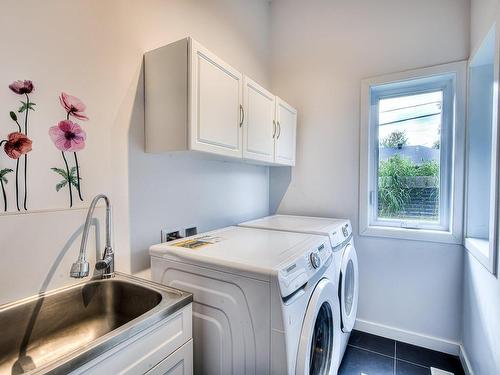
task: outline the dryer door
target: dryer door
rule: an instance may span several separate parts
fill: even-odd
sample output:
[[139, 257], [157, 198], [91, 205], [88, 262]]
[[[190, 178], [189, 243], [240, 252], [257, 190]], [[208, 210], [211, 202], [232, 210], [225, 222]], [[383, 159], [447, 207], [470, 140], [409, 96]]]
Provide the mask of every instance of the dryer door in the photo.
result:
[[358, 301], [358, 262], [356, 252], [354, 247], [352, 244], [348, 244], [343, 251], [340, 273], [339, 295], [342, 321], [342, 332], [350, 332], [354, 325], [356, 317]]
[[339, 306], [335, 291], [335, 286], [330, 280], [323, 278], [317, 284], [310, 298], [304, 319], [300, 337], [296, 365], [296, 375], [335, 374], [338, 366], [340, 347], [340, 323], [338, 317]]

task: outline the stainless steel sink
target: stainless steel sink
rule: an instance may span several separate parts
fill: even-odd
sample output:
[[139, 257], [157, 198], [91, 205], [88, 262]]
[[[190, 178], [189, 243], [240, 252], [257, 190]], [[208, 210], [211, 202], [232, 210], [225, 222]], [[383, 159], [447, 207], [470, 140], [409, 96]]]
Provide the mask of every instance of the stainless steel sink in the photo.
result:
[[120, 273], [116, 273], [115, 278], [94, 280], [35, 296], [0, 307], [0, 374], [59, 374], [66, 373], [97, 357], [107, 350], [163, 319], [192, 301], [192, 295], [187, 293]]

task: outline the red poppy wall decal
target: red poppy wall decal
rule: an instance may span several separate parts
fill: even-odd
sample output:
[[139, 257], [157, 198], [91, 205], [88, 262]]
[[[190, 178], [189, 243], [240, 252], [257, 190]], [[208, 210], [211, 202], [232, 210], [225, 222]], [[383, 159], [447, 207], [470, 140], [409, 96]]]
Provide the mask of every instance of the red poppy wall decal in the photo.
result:
[[12, 159], [18, 160], [22, 155], [25, 155], [32, 150], [32, 141], [24, 134], [20, 132], [13, 132], [8, 135], [8, 139], [2, 142], [5, 142], [4, 146], [4, 150], [7, 155]]
[[[19, 173], [21, 157], [24, 156], [23, 161], [24, 172], [23, 176], [24, 194], [22, 207], [27, 211], [27, 195], [28, 191], [27, 186], [28, 154], [32, 149], [32, 142], [28, 137], [28, 128], [29, 112], [34, 110], [35, 103], [30, 100], [30, 95], [34, 90], [34, 86], [31, 80], [18, 80], [9, 85], [10, 90], [17, 94], [25, 97], [25, 101], [21, 99], [21, 106], [15, 111], [10, 111], [9, 115], [11, 119], [16, 125], [18, 131], [9, 134], [7, 139], [0, 141], [0, 145], [4, 145], [4, 151], [9, 158], [16, 160], [15, 179], [16, 205], [18, 211], [20, 211], [19, 192]], [[7, 211], [7, 199], [4, 184], [7, 184], [6, 175], [14, 170], [9, 168], [5, 168], [0, 171], [0, 183], [4, 204], [4, 211]], [[24, 118], [22, 127], [18, 119], [18, 114]]]
[[[73, 198], [72, 187], [76, 189], [79, 199], [83, 201], [81, 190], [81, 178], [77, 152], [85, 149], [86, 132], [76, 123], [69, 119], [72, 117], [79, 120], [89, 120], [85, 113], [86, 105], [78, 98], [63, 92], [60, 96], [59, 100], [66, 112], [66, 120], [59, 121], [58, 125], [54, 126], [49, 129], [49, 135], [55, 146], [61, 153], [65, 165], [65, 169], [57, 168], [50, 168], [64, 179], [56, 185], [56, 191], [60, 191], [63, 187], [68, 186], [69, 198], [69, 206], [72, 207], [73, 203]], [[75, 165], [70, 168], [65, 152], [72, 152]]]

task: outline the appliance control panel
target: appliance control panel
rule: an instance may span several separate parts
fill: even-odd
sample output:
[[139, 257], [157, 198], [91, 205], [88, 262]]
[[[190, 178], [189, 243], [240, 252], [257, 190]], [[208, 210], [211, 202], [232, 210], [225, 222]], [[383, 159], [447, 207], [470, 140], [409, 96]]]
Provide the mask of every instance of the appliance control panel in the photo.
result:
[[350, 222], [348, 221], [347, 221], [338, 227], [329, 234], [331, 245], [334, 251], [340, 250], [340, 246], [350, 238], [352, 234], [352, 227]]
[[307, 283], [317, 272], [323, 272], [322, 268], [328, 263], [329, 259], [332, 255], [332, 250], [327, 241], [317, 246], [316, 246], [303, 254], [303, 255], [290, 263], [279, 271], [278, 276], [279, 283], [282, 297], [286, 297], [290, 295]]

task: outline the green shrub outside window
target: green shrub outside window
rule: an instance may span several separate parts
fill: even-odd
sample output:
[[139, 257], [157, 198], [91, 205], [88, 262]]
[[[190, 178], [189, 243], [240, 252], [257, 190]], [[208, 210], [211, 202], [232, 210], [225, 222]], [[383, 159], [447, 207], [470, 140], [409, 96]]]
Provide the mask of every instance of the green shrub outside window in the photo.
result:
[[[431, 199], [434, 201], [439, 193], [439, 163], [434, 160], [430, 160], [417, 164], [408, 159], [397, 154], [392, 156], [388, 159], [380, 162], [378, 173], [379, 180], [378, 192], [379, 214], [381, 217], [394, 218], [408, 217], [405, 208], [412, 201], [412, 197], [418, 201], [424, 189], [431, 189]], [[429, 219], [437, 219], [437, 212], [435, 217], [429, 217]], [[429, 199], [429, 197], [422, 197], [421, 199]]]

